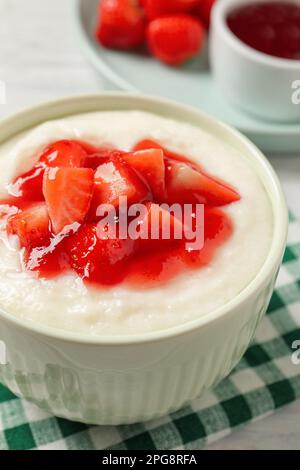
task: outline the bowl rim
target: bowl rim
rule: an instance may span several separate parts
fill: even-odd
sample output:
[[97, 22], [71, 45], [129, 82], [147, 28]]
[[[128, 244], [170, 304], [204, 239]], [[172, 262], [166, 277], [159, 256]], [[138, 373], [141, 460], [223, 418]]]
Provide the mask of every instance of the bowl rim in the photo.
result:
[[[233, 49], [248, 59], [263, 65], [273, 67], [277, 69], [283, 69], [289, 71], [300, 71], [300, 60], [288, 59], [278, 57], [269, 55], [255, 49], [249, 46], [239, 39], [229, 28], [226, 21], [227, 14], [235, 7], [248, 5], [256, 3], [264, 3], [268, 0], [222, 0], [214, 5], [212, 12], [212, 27], [222, 33], [223, 37]], [[287, 0], [291, 3], [299, 4], [298, 0]], [[282, 2], [282, 0], [275, 0], [275, 2]]]
[[[251, 141], [238, 131], [230, 126], [193, 107], [175, 102], [164, 98], [137, 93], [123, 92], [104, 92], [100, 93], [72, 95], [41, 103], [32, 107], [28, 107], [0, 121], [0, 128], [8, 128], [24, 121], [26, 116], [30, 115], [37, 116], [47, 109], [54, 110], [58, 107], [63, 108], [68, 105], [76, 105], [77, 108], [84, 103], [94, 103], [98, 100], [109, 101], [115, 100], [119, 103], [123, 101], [125, 106], [128, 100], [141, 105], [139, 109], [151, 112], [148, 107], [152, 107], [172, 111], [179, 114], [189, 114], [189, 119], [183, 117], [182, 121], [188, 122], [193, 120], [193, 116], [211, 128], [211, 133], [215, 135], [222, 132], [247, 149], [248, 157], [254, 160], [267, 181], [272, 185], [273, 200], [268, 193], [272, 205], [274, 229], [270, 250], [264, 263], [253, 279], [240, 293], [227, 303], [203, 316], [169, 328], [133, 335], [97, 335], [85, 334], [56, 328], [26, 320], [8, 313], [0, 307], [0, 318], [8, 323], [25, 330], [30, 333], [35, 333], [44, 337], [79, 344], [104, 346], [102, 345], [120, 346], [153, 342], [175, 337], [189, 333], [219, 320], [253, 295], [258, 287], [265, 283], [281, 260], [286, 243], [288, 224], [288, 213], [284, 194], [278, 178], [273, 168], [265, 156]], [[23, 132], [18, 128], [15, 133], [8, 136], [7, 140]], [[23, 131], [36, 127], [38, 123], [23, 127]], [[93, 112], [96, 110], [84, 111], [78, 109], [78, 114]], [[76, 112], [66, 112], [65, 116], [76, 115]], [[49, 120], [61, 118], [61, 116], [54, 116]], [[155, 114], [159, 114], [158, 111], [151, 111]], [[132, 110], [138, 109], [132, 105]], [[39, 123], [43, 123], [42, 118]]]

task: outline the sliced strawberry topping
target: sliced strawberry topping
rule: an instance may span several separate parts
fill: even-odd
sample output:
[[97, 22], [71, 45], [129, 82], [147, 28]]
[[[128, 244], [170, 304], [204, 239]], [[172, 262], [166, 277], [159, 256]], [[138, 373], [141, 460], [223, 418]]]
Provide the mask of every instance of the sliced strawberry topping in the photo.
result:
[[235, 190], [211, 177], [201, 172], [195, 170], [184, 163], [175, 162], [169, 161], [166, 168], [166, 174], [167, 196], [168, 202], [172, 203], [177, 201], [181, 201], [187, 203], [204, 203], [217, 206], [225, 205], [239, 200], [240, 196]]
[[160, 144], [153, 140], [149, 139], [145, 139], [140, 141], [134, 146], [133, 151], [137, 151], [153, 149], [160, 149], [164, 150], [162, 146]]
[[[85, 166], [94, 170], [96, 170], [101, 164], [106, 163], [110, 160], [113, 154], [116, 153], [116, 150], [105, 148], [101, 148], [97, 149], [88, 155]], [[123, 152], [118, 151], [119, 155]]]
[[13, 234], [18, 236], [21, 246], [30, 249], [34, 247], [41, 247], [46, 245], [49, 243], [50, 235], [50, 221], [46, 205], [45, 203], [38, 203], [30, 206], [26, 209], [9, 218], [7, 225], [7, 230], [8, 234]]
[[27, 201], [44, 201], [42, 186], [43, 186], [43, 178], [45, 167], [79, 167], [84, 166], [87, 157], [87, 153], [81, 144], [75, 141], [62, 140], [50, 145], [42, 154], [38, 162], [32, 169], [16, 178], [8, 188], [9, 194], [17, 198], [21, 198]]
[[[154, 285], [165, 282], [181, 272], [184, 267], [199, 268], [209, 263], [218, 247], [228, 239], [234, 228], [228, 215], [215, 206], [227, 205], [240, 199], [239, 193], [225, 183], [206, 174], [197, 164], [151, 140], [144, 140], [135, 145], [135, 151], [129, 152], [107, 148], [95, 148], [84, 142], [70, 141], [59, 141], [48, 147], [36, 165], [29, 171], [15, 180], [9, 187], [10, 195], [0, 203], [1, 229], [6, 227], [7, 233], [17, 235], [22, 248], [23, 266], [28, 270], [37, 272], [39, 276], [51, 277], [67, 270], [73, 270], [86, 281], [108, 286], [120, 283], [125, 279], [134, 285]], [[131, 211], [125, 217], [119, 206], [121, 196]], [[143, 212], [137, 220], [131, 206], [136, 203], [144, 204], [133, 209]], [[107, 205], [111, 205], [111, 222], [106, 217]], [[104, 212], [96, 214], [100, 205], [105, 205]]]
[[165, 190], [165, 174], [164, 155], [162, 149], [151, 149], [145, 150], [124, 154], [122, 158], [130, 166], [136, 170], [141, 177], [149, 186], [153, 194], [154, 198], [159, 199], [163, 199]]
[[159, 149], [163, 150], [164, 156], [168, 159], [175, 160], [181, 162], [183, 162], [195, 169], [198, 170], [200, 169], [199, 165], [183, 156], [177, 153], [173, 152], [159, 144], [159, 143], [150, 139], [146, 139], [137, 143], [134, 147], [133, 151], [138, 151], [150, 149]]
[[28, 270], [38, 272], [40, 276], [47, 277], [53, 277], [60, 274], [65, 271], [70, 269], [68, 253], [66, 251], [66, 243], [67, 237], [63, 232], [56, 236], [52, 235], [46, 246], [34, 248], [25, 252], [24, 259], [25, 266]]
[[184, 228], [181, 220], [167, 210], [155, 203], [150, 202], [145, 204], [146, 212], [139, 225], [139, 239], [145, 241], [151, 242], [164, 241], [170, 242], [171, 241], [183, 239], [183, 234]]
[[102, 204], [109, 204], [115, 207], [119, 207], [119, 197], [127, 197], [127, 202], [128, 204], [138, 203], [148, 198], [149, 198], [149, 192], [145, 185], [142, 181], [130, 167], [116, 158], [114, 160], [103, 164], [98, 167], [95, 173], [95, 185], [94, 194], [91, 206], [90, 214], [92, 218], [96, 216], [98, 207]]
[[94, 174], [92, 169], [78, 168], [59, 168], [50, 168], [45, 171], [43, 183], [43, 191], [50, 217], [54, 233], [56, 234], [60, 232], [66, 227], [76, 223], [82, 224], [89, 209], [93, 193], [94, 179]]
[[34, 166], [32, 169], [16, 178], [8, 187], [8, 191], [10, 195], [17, 198], [21, 198], [27, 201], [42, 201], [43, 199], [42, 187], [44, 168], [41, 166]]
[[77, 141], [71, 141], [80, 145], [86, 153], [88, 157], [89, 156], [97, 152], [99, 149], [93, 145], [87, 142], [79, 140], [75, 140]]
[[122, 281], [126, 274], [128, 260], [133, 252], [133, 241], [128, 239], [124, 240], [117, 239], [101, 238], [101, 234], [97, 233], [97, 224], [86, 224], [80, 228], [77, 232], [66, 241], [68, 250], [71, 267], [75, 270], [80, 277], [91, 282], [97, 282], [103, 285], [113, 285]]
[[87, 156], [87, 152], [79, 142], [67, 140], [58, 141], [51, 145], [44, 151], [39, 160], [40, 163], [44, 164], [48, 167], [80, 167], [84, 166]]

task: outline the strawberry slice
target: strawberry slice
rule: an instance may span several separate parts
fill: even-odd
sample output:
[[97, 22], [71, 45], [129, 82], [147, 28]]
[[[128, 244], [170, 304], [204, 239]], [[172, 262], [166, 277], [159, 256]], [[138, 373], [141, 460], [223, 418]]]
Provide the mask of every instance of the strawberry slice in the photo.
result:
[[80, 145], [86, 153], [89, 156], [97, 152], [98, 148], [91, 144], [87, 142], [79, 140], [75, 141], [71, 141]]
[[110, 204], [117, 208], [119, 205], [119, 197], [126, 197], [128, 205], [135, 203], [141, 202], [150, 197], [148, 189], [134, 171], [127, 165], [118, 159], [116, 159], [103, 164], [99, 166], [95, 173], [95, 183], [94, 194], [91, 206], [90, 215], [91, 219], [95, 218], [99, 205], [104, 204]]
[[169, 245], [173, 245], [175, 240], [175, 242], [184, 238], [184, 227], [181, 220], [165, 209], [157, 204], [151, 202], [145, 203], [146, 211], [139, 224], [139, 233], [137, 239], [137, 245], [139, 249], [148, 250], [153, 246], [153, 249], [165, 248]]
[[162, 146], [157, 142], [153, 140], [149, 139], [145, 139], [140, 141], [134, 146], [133, 151], [137, 151], [155, 149], [160, 149], [164, 150]]
[[147, 182], [153, 194], [154, 198], [158, 199], [162, 199], [164, 197], [165, 187], [165, 174], [164, 155], [162, 149], [155, 149], [144, 150], [123, 155], [122, 158], [126, 163], [136, 170], [140, 177]]
[[40, 247], [45, 246], [49, 243], [50, 237], [50, 221], [46, 205], [45, 203], [38, 203], [30, 206], [26, 209], [9, 218], [7, 225], [7, 232], [9, 235], [13, 234], [18, 236], [21, 246], [29, 250], [35, 247]]
[[56, 168], [49, 168], [45, 171], [43, 183], [43, 192], [51, 221], [53, 230], [55, 234], [59, 233], [66, 227], [76, 223], [82, 224], [89, 209], [93, 193], [94, 179], [94, 174], [92, 169], [82, 168]]
[[180, 201], [184, 203], [204, 203], [209, 205], [218, 206], [226, 205], [239, 200], [240, 196], [234, 189], [220, 181], [209, 176], [204, 173], [195, 170], [184, 163], [175, 162], [169, 161], [166, 168], [167, 199], [169, 203], [177, 202]]
[[87, 152], [80, 143], [75, 141], [69, 140], [63, 140], [55, 142], [51, 145], [44, 151], [39, 160], [40, 163], [44, 164], [48, 167], [83, 167], [85, 163], [87, 156]]
[[43, 192], [42, 188], [43, 182], [43, 178], [45, 167], [80, 167], [84, 165], [87, 157], [87, 152], [77, 141], [62, 140], [50, 145], [42, 154], [36, 165], [30, 170], [17, 177], [8, 187], [8, 191], [11, 196], [18, 198], [22, 198], [27, 201], [43, 201]]
[[88, 155], [85, 166], [94, 170], [96, 170], [101, 164], [106, 163], [111, 159], [114, 154], [118, 154], [121, 155], [122, 151], [116, 151], [116, 150], [103, 147], [104, 148], [99, 148], [97, 149], [93, 152]]
[[178, 161], [183, 162], [195, 169], [198, 170], [200, 169], [199, 165], [191, 161], [182, 155], [179, 154], [171, 151], [168, 149], [164, 147], [157, 142], [153, 140], [149, 139], [144, 139], [136, 144], [133, 149], [134, 151], [138, 151], [150, 149], [159, 149], [163, 150], [164, 155], [166, 159], [169, 159]]
[[128, 239], [125, 240], [104, 238], [99, 238], [96, 224], [85, 224], [73, 235], [66, 240], [66, 245], [71, 267], [73, 268], [80, 277], [88, 281], [105, 285], [113, 285], [121, 282], [125, 277], [129, 258], [133, 252], [134, 242]]

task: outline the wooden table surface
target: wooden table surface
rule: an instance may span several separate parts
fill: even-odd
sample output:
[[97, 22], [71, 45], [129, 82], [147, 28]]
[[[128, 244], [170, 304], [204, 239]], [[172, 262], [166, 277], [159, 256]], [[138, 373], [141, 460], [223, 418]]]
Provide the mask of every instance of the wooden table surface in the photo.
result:
[[[6, 104], [0, 104], [0, 119], [22, 108], [39, 102], [66, 95], [103, 90], [104, 83], [83, 57], [79, 48], [72, 19], [73, 0], [0, 0], [0, 79], [6, 83]], [[273, 416], [251, 424], [235, 432], [230, 436], [207, 448], [210, 449], [300, 449], [300, 401], [276, 412]], [[282, 155], [269, 158], [277, 171], [285, 189], [289, 206], [300, 219], [300, 156], [289, 157]]]

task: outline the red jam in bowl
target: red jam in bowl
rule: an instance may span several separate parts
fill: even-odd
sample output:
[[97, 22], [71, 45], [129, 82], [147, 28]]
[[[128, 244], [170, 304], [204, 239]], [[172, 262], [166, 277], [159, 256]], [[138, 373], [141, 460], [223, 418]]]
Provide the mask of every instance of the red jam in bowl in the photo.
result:
[[[21, 250], [23, 268], [45, 278], [52, 278], [64, 272], [74, 272], [86, 282], [102, 286], [113, 286], [126, 281], [129, 285], [148, 287], [167, 281], [184, 270], [199, 268], [211, 262], [216, 250], [232, 235], [233, 225], [231, 219], [222, 208], [239, 200], [237, 191], [224, 182], [207, 174], [197, 165], [185, 157], [174, 153], [152, 141], [146, 140], [139, 142], [131, 152], [125, 152], [117, 149], [95, 148], [84, 142], [65, 140], [55, 142], [45, 149], [32, 169], [16, 178], [8, 187], [8, 197], [0, 203], [0, 215], [5, 221], [6, 231], [9, 237], [17, 237]], [[184, 221], [161, 207], [163, 203], [170, 205], [177, 204], [181, 209], [187, 204], [191, 207], [192, 233], [198, 233], [197, 206], [202, 205], [203, 245], [191, 249], [187, 243], [192, 241], [183, 230]], [[124, 234], [124, 222], [120, 207], [120, 197], [126, 198], [128, 206], [140, 203], [146, 212], [139, 226], [139, 235], [135, 238], [121, 236], [121, 227]], [[172, 229], [170, 238], [162, 237], [162, 226], [166, 221], [185, 235], [176, 238]], [[143, 236], [149, 229], [150, 222], [158, 214], [158, 230], [156, 238]], [[105, 214], [98, 210], [105, 204], [109, 205], [113, 218], [104, 223]], [[126, 233], [132, 221], [132, 213], [126, 220]]]
[[287, 1], [271, 1], [260, 3], [249, 3], [242, 6], [238, 7], [231, 11], [227, 18], [227, 23], [231, 31], [243, 42], [249, 46], [263, 53], [273, 56], [287, 59], [300, 60], [300, 4]]

